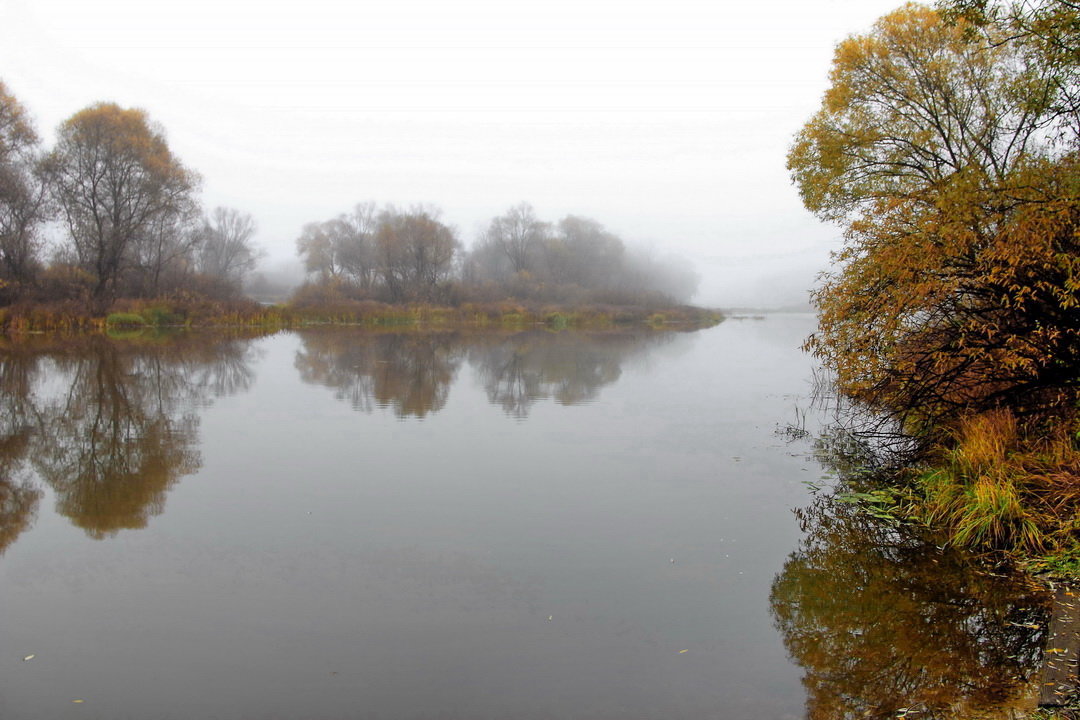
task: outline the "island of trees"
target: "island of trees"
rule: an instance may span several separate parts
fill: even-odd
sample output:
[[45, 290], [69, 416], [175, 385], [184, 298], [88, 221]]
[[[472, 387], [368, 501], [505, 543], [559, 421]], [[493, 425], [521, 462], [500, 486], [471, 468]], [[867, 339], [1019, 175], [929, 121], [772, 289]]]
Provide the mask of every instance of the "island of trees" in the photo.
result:
[[1065, 0], [944, 0], [937, 9], [911, 3], [880, 19], [869, 33], [847, 39], [838, 46], [822, 107], [798, 134], [789, 155], [789, 168], [809, 210], [844, 227], [847, 242], [814, 298], [821, 320], [807, 346], [834, 371], [838, 391], [889, 424], [878, 429], [904, 441], [889, 460], [907, 471], [887, 473], [887, 484], [858, 496], [883, 513], [945, 529], [949, 543], [1039, 558], [1037, 566], [1074, 573], [1080, 570], [1080, 149], [1080, 9]]
[[567, 216], [556, 222], [543, 222], [525, 202], [494, 218], [471, 249], [466, 251], [455, 229], [441, 221], [438, 208], [422, 205], [405, 208], [362, 203], [334, 218], [306, 225], [295, 242], [309, 279], [288, 302], [271, 308], [244, 298], [243, 286], [261, 254], [253, 241], [257, 224], [249, 214], [229, 207], [204, 210], [198, 200], [200, 177], [171, 152], [164, 132], [144, 111], [101, 102], [75, 113], [58, 127], [53, 148], [44, 149], [26, 110], [0, 82], [0, 329], [50, 329], [118, 324], [235, 323], [293, 324], [315, 321], [376, 322], [521, 320], [561, 325], [580, 322], [715, 320], [715, 314], [684, 306], [696, 288], [697, 276], [684, 263], [629, 249], [620, 238], [589, 217]]

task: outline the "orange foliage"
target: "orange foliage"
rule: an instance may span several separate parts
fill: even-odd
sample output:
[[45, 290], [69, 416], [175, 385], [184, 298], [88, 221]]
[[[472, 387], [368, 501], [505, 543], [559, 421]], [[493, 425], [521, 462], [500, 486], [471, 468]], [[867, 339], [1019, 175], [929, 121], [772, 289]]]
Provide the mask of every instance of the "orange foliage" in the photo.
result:
[[1062, 123], [1052, 98], [1053, 69], [1017, 45], [993, 37], [991, 30], [975, 36], [963, 22], [947, 23], [931, 8], [910, 4], [879, 20], [871, 33], [846, 40], [837, 50], [829, 89], [821, 109], [797, 136], [788, 162], [807, 206], [821, 217], [843, 223], [847, 239], [836, 271], [826, 276], [814, 299], [820, 311], [819, 330], [806, 345], [835, 369], [841, 391], [894, 417], [910, 432], [930, 435], [963, 414], [1006, 406], [1023, 418], [1073, 419], [1079, 398], [1076, 367], [1080, 367], [1080, 246], [1080, 154], [1064, 152], [1068, 144], [1049, 142], [1047, 131]]

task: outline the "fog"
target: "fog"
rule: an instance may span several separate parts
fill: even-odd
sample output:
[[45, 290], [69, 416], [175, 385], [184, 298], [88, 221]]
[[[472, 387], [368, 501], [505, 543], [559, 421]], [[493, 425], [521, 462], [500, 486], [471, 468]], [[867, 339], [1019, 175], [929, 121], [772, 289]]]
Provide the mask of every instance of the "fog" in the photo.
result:
[[473, 0], [449, 4], [421, 0], [374, 4], [323, 0], [281, 5], [229, 0], [149, 3], [128, 1], [0, 0], [0, 78], [31, 112], [46, 145], [59, 122], [94, 101], [141, 107], [166, 129], [173, 152], [202, 175], [202, 202], [249, 212], [259, 224], [255, 240], [267, 253], [262, 266], [275, 273], [295, 261], [295, 244], [304, 224], [364, 201], [435, 204], [469, 247], [492, 217], [525, 200], [547, 218], [593, 216], [629, 244], [688, 259], [702, 278], [694, 300], [699, 304], [788, 306], [805, 302], [807, 290], [838, 244], [839, 231], [816, 222], [802, 207], [784, 166], [791, 137], [815, 109], [826, 86], [832, 49], [843, 36], [864, 30], [897, 1], [851, 0], [757, 3], [562, 1], [507, 3]]

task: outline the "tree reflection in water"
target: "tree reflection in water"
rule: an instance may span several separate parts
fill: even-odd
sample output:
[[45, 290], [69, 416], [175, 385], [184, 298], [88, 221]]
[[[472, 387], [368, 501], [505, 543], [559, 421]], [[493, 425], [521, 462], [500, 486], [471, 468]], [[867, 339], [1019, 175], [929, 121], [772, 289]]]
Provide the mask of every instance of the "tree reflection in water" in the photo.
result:
[[618, 380], [627, 359], [670, 340], [676, 335], [666, 332], [633, 333], [623, 332], [589, 333], [551, 333], [540, 330], [490, 338], [471, 347], [469, 356], [492, 403], [500, 405], [507, 414], [520, 419], [527, 417], [532, 406], [539, 400], [550, 398], [563, 405], [574, 405], [594, 400], [601, 388]]
[[423, 417], [444, 407], [464, 353], [461, 337], [456, 332], [422, 333], [394, 333], [344, 332], [338, 328], [299, 331], [304, 346], [297, 354], [295, 364], [303, 381], [332, 388], [339, 399], [347, 399], [355, 409], [370, 413], [376, 408], [391, 408], [398, 417]]
[[34, 353], [13, 352], [0, 363], [0, 554], [19, 537], [19, 535], [33, 524], [42, 492], [34, 486], [28, 460], [33, 442], [37, 413], [29, 400], [36, 376], [36, 363], [29, 359]]
[[[123, 529], [146, 527], [150, 517], [162, 512], [167, 494], [179, 479], [198, 470], [201, 460], [198, 451], [199, 408], [217, 397], [245, 390], [253, 382], [251, 338], [215, 335], [182, 334], [121, 339], [98, 336], [32, 338], [0, 345], [0, 553], [34, 522], [43, 482], [55, 492], [57, 511], [96, 539], [111, 536]], [[304, 381], [328, 386], [358, 409], [391, 408], [398, 417], [424, 417], [445, 407], [451, 386], [466, 356], [476, 368], [491, 400], [516, 417], [525, 417], [535, 401], [547, 397], [567, 405], [594, 399], [600, 388], [618, 379], [625, 359], [669, 340], [671, 333], [562, 333], [534, 332], [466, 334], [455, 332], [427, 333], [373, 333], [330, 330], [301, 331], [303, 346], [295, 361]]]
[[30, 524], [39, 493], [25, 479], [20, 486], [13, 480], [18, 474], [27, 475], [27, 462], [56, 495], [57, 511], [96, 539], [114, 535], [121, 529], [145, 527], [150, 516], [162, 513], [167, 492], [182, 477], [199, 469], [197, 408], [215, 397], [244, 390], [252, 382], [249, 339], [184, 335], [143, 340], [116, 340], [98, 335], [4, 347], [0, 360], [0, 383], [4, 392], [0, 414], [0, 469], [4, 483], [0, 486], [0, 542], [9, 542]]
[[672, 339], [674, 332], [601, 332], [593, 333], [544, 331], [463, 333], [459, 332], [343, 332], [338, 328], [299, 331], [304, 346], [297, 354], [295, 363], [304, 381], [334, 389], [336, 398], [349, 401], [353, 408], [365, 412], [390, 406], [398, 417], [423, 417], [442, 408], [464, 357], [474, 367], [491, 403], [499, 405], [511, 416], [524, 419], [537, 401], [549, 398], [568, 406], [593, 400], [601, 388], [619, 379], [624, 361]]
[[791, 657], [805, 669], [804, 684], [808, 692], [807, 716], [810, 720], [848, 718], [1004, 718], [1034, 707], [1049, 610], [1049, 596], [1027, 581], [988, 573], [958, 551], [943, 550], [865, 516], [851, 506], [824, 497], [800, 514], [806, 536], [774, 581], [770, 597], [773, 616]]

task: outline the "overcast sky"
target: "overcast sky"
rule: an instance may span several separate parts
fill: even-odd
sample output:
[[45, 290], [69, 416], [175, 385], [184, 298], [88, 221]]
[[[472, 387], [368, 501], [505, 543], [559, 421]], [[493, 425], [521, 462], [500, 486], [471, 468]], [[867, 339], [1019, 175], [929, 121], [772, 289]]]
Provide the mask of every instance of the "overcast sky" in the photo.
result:
[[294, 256], [295, 240], [305, 222], [327, 219], [362, 201], [436, 204], [468, 245], [490, 218], [521, 201], [530, 201], [545, 220], [577, 213], [595, 218], [625, 239], [689, 258], [704, 278], [696, 302], [713, 305], [798, 303], [838, 242], [837, 228], [820, 224], [803, 209], [784, 166], [792, 136], [816, 109], [824, 92], [833, 48], [844, 36], [867, 30], [876, 18], [901, 4], [895, 0], [785, 0], [734, 2], [719, 0], [302, 0], [0, 0], [0, 79], [31, 112], [47, 144], [60, 121], [95, 101], [142, 107], [166, 129], [172, 151], [201, 176], [204, 205], [228, 205], [254, 215], [271, 266]]

